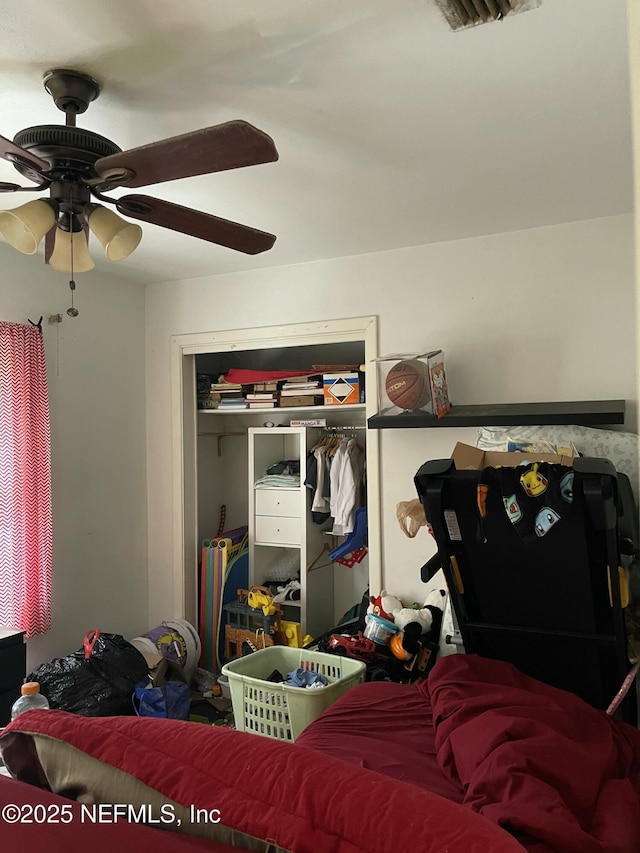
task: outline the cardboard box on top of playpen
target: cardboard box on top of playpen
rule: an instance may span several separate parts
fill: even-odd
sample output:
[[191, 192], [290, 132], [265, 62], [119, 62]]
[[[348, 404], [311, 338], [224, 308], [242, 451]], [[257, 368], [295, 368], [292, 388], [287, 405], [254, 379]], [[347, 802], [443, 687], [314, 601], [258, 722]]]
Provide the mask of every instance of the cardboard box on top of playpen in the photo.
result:
[[574, 456], [545, 453], [512, 452], [500, 451], [489, 451], [457, 441], [451, 456], [457, 470], [481, 470], [487, 467], [516, 467], [528, 462], [547, 462], [571, 466]]

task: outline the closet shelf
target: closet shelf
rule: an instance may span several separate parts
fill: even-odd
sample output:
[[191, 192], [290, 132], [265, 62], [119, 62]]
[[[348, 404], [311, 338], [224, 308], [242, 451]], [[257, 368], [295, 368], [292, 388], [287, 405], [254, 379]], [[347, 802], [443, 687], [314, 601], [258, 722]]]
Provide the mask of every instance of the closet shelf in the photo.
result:
[[389, 414], [384, 411], [368, 419], [368, 429], [437, 428], [489, 426], [540, 425], [563, 425], [604, 426], [624, 424], [625, 418], [625, 400], [620, 400], [596, 401], [548, 402], [469, 405], [453, 405], [449, 413], [440, 420], [431, 414], [404, 412], [397, 414]]
[[198, 413], [203, 415], [220, 417], [229, 415], [256, 416], [264, 417], [275, 413], [279, 414], [285, 414], [303, 412], [329, 412], [333, 413], [348, 410], [359, 410], [364, 411], [367, 406], [363, 403], [355, 403], [353, 404], [345, 404], [337, 406], [330, 406], [318, 405], [314, 406], [292, 407], [258, 408], [253, 409], [245, 408], [241, 408], [228, 410], [208, 409], [197, 409]]

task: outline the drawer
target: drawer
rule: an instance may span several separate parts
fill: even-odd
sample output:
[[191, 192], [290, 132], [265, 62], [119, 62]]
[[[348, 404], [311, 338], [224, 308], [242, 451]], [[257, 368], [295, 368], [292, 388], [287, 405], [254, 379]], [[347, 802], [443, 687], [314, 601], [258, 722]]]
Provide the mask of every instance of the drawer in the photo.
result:
[[23, 683], [26, 673], [26, 646], [23, 642], [22, 635], [19, 635], [19, 642], [9, 645], [2, 645], [0, 648], [0, 692], [3, 692], [18, 685], [18, 694], [20, 685]]
[[300, 517], [285, 517], [261, 515], [255, 515], [255, 541], [258, 543], [288, 544], [299, 545], [301, 541], [301, 521]]
[[255, 511], [256, 515], [276, 516], [287, 516], [291, 517], [300, 516], [301, 508], [300, 490], [268, 489], [255, 489]]

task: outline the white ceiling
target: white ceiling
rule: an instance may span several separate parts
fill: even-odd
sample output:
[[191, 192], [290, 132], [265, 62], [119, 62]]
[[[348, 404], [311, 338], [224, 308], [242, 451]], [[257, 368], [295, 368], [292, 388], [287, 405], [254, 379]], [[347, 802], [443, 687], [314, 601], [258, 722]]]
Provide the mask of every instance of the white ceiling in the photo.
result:
[[[179, 0], [109, 0], [108, 4], [73, 0], [0, 0], [0, 134], [9, 138], [30, 125], [65, 123], [40, 81], [44, 72], [55, 67], [76, 68], [97, 77], [104, 88], [77, 124], [106, 136], [124, 149], [240, 117], [272, 135], [281, 156], [278, 162], [136, 190], [275, 233], [278, 241], [270, 252], [251, 257], [147, 224], [142, 242], [132, 256], [116, 265], [100, 260], [101, 246], [91, 246], [97, 265], [144, 282], [185, 278], [331, 258], [630, 212], [632, 208], [632, 167], [625, 0], [543, 0], [541, 8], [453, 34], [433, 0]], [[12, 208], [37, 196], [20, 193], [0, 195], [0, 208]], [[0, 160], [0, 180], [16, 182], [19, 176], [8, 162]]]

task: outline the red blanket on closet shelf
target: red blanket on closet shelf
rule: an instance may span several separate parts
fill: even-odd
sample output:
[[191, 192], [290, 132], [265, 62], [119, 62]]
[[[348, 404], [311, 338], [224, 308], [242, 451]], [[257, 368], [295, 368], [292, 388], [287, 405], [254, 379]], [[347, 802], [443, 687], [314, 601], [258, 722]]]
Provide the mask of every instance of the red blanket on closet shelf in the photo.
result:
[[511, 832], [529, 853], [638, 853], [640, 849], [640, 732], [595, 710], [573, 694], [552, 688], [522, 674], [510, 664], [469, 655], [453, 655], [440, 659], [427, 679], [413, 687], [390, 683], [370, 682], [350, 690], [308, 727], [296, 741], [296, 745], [310, 747], [435, 792], [478, 813]]
[[318, 372], [308, 371], [258, 370], [231, 368], [224, 377], [225, 381], [229, 383], [240, 384], [249, 384], [287, 379], [302, 376], [315, 375], [319, 375]]

